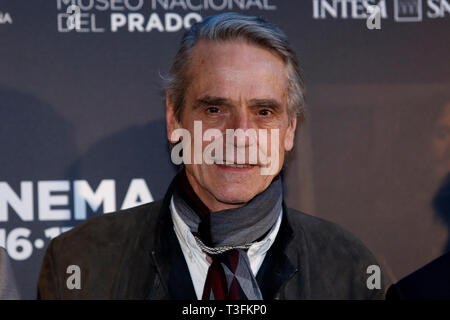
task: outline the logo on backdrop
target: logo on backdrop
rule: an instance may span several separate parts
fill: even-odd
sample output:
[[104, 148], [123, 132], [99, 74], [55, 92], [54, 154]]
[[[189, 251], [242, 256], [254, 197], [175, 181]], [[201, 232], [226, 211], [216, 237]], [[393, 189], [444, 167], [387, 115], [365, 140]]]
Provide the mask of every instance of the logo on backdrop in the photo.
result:
[[199, 12], [205, 10], [221, 11], [228, 10], [265, 10], [272, 11], [278, 9], [272, 0], [176, 0], [153, 0], [149, 1], [139, 0], [125, 0], [121, 1], [111, 0], [56, 0], [57, 14], [57, 23], [58, 33], [71, 32], [90, 33], [113, 32], [175, 32], [189, 28], [193, 24], [203, 19]]
[[394, 0], [394, 15], [395, 21], [402, 22], [418, 22], [422, 21], [422, 0]]
[[432, 19], [445, 18], [450, 17], [450, 0], [396, 0], [392, 1], [380, 0], [312, 0], [312, 16], [315, 20], [338, 19], [346, 20], [347, 19], [366, 19], [366, 21], [372, 19], [373, 12], [371, 12], [372, 8], [379, 10], [379, 14], [382, 19], [388, 19], [392, 18], [396, 22], [421, 22], [425, 18]]
[[[21, 227], [5, 228], [0, 228], [0, 246], [6, 248], [12, 259], [21, 261], [30, 258], [34, 251], [43, 249], [48, 241], [62, 233], [71, 229], [73, 224], [86, 219], [91, 214], [112, 212], [117, 210], [130, 208], [142, 204], [154, 201], [145, 179], [137, 178], [130, 181], [124, 199], [117, 199], [116, 180], [112, 179], [102, 179], [96, 188], [85, 180], [22, 181], [19, 186], [13, 186], [5, 181], [0, 181], [0, 223], [6, 223], [17, 220], [21, 221]], [[35, 229], [23, 225], [37, 221], [47, 223], [58, 222], [64, 226], [53, 226], [45, 228], [40, 235]]]

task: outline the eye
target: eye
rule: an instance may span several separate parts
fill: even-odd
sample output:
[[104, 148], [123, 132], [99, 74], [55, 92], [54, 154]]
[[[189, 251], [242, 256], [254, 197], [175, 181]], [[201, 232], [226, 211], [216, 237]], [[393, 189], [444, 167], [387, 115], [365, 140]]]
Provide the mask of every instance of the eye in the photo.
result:
[[221, 112], [220, 111], [219, 108], [215, 107], [209, 107], [205, 110], [209, 113], [214, 113], [212, 114], [217, 113]]
[[268, 109], [262, 109], [258, 110], [258, 115], [264, 116], [268, 116], [272, 114], [272, 111]]

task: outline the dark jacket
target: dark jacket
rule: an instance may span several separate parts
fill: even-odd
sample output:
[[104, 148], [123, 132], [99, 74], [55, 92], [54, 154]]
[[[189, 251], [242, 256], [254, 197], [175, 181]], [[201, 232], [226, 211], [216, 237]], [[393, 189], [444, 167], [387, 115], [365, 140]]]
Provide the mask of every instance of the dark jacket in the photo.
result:
[[[94, 217], [89, 219], [77, 227], [52, 240], [47, 249], [40, 272], [38, 287], [38, 296], [43, 299], [196, 299], [188, 268], [174, 230], [169, 207], [172, 192], [170, 188], [163, 200], [126, 210]], [[378, 264], [373, 256], [358, 239], [334, 224], [292, 209], [288, 209], [284, 206], [282, 222], [275, 241], [267, 253], [263, 263], [256, 277], [265, 300], [272, 299], [380, 299], [384, 298], [383, 290], [368, 290], [366, 283], [369, 276], [366, 272], [368, 265]], [[68, 289], [66, 282], [71, 275], [66, 269], [71, 265], [78, 265], [81, 271], [81, 289]]]
[[397, 283], [392, 285], [387, 292], [386, 297], [389, 300], [450, 300], [450, 252], [434, 260], [423, 267], [402, 279]]
[[4, 248], [0, 247], [0, 300], [16, 300], [20, 299], [20, 297], [16, 284], [13, 270], [9, 259], [8, 254]]

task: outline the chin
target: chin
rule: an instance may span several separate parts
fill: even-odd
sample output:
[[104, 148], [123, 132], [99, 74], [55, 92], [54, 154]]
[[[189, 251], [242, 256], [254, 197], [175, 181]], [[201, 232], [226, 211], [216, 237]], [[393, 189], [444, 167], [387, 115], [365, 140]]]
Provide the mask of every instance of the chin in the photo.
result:
[[222, 190], [215, 194], [216, 199], [220, 201], [221, 202], [229, 204], [235, 204], [246, 203], [252, 199], [253, 197], [257, 195], [257, 191], [253, 192], [247, 189], [241, 188], [236, 188], [238, 189], [228, 190]]

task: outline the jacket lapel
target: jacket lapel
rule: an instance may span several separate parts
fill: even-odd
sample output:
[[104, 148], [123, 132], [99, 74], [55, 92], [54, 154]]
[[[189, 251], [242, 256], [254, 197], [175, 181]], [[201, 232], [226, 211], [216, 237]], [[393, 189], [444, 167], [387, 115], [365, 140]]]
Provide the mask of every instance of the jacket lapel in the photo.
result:
[[173, 182], [166, 193], [161, 207], [155, 232], [155, 244], [150, 253], [160, 283], [155, 281], [148, 297], [152, 299], [173, 299], [178, 300], [182, 299], [195, 300], [197, 299], [191, 278], [189, 270], [182, 251], [174, 230], [169, 206], [173, 191]]
[[294, 240], [294, 235], [288, 219], [287, 209], [283, 201], [283, 218], [275, 241], [267, 253], [256, 277], [260, 289], [265, 300], [277, 299], [279, 295], [280, 290], [292, 276], [298, 272], [298, 267], [292, 262], [296, 259], [290, 254], [289, 249]]
[[123, 251], [123, 255], [111, 297], [113, 299], [165, 299], [197, 299], [186, 262], [174, 230], [169, 207], [173, 189], [171, 184], [162, 202], [151, 208], [157, 212], [149, 211], [137, 229], [129, 232], [139, 232], [135, 240]]

